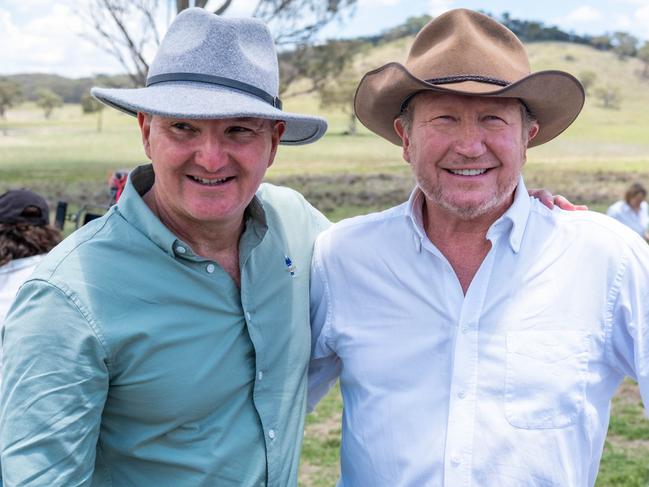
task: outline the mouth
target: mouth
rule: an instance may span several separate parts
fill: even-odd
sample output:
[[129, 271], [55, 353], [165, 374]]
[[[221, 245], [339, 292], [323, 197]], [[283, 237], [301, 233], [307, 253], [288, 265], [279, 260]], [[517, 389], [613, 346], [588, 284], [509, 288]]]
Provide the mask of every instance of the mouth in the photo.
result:
[[201, 178], [189, 175], [187, 177], [194, 182], [201, 185], [206, 186], [217, 186], [222, 185], [234, 179], [234, 176], [231, 176], [223, 178]]
[[446, 169], [446, 171], [454, 175], [460, 176], [471, 177], [479, 176], [484, 174], [488, 172], [491, 168], [484, 168], [480, 169]]

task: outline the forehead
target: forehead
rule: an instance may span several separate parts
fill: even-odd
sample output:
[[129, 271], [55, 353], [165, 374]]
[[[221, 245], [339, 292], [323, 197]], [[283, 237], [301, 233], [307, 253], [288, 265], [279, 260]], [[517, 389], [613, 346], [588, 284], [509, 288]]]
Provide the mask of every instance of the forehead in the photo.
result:
[[411, 99], [410, 104], [414, 104], [415, 107], [429, 110], [437, 108], [450, 109], [500, 110], [516, 110], [520, 109], [521, 104], [520, 100], [513, 98], [504, 98], [438, 93], [430, 91], [425, 91], [417, 94]]

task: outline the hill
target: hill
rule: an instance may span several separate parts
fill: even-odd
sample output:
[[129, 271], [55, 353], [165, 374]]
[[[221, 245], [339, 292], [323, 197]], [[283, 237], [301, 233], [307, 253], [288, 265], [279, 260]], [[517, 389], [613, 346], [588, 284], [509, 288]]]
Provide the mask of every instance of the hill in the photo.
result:
[[17, 83], [22, 87], [23, 98], [27, 101], [34, 101], [38, 98], [36, 94], [39, 88], [47, 88], [62, 97], [65, 103], [79, 103], [82, 95], [90, 90], [91, 87], [97, 85], [115, 87], [123, 87], [132, 86], [127, 76], [121, 75], [110, 76], [104, 75], [99, 75], [95, 77], [71, 78], [61, 76], [53, 74], [33, 73], [28, 74], [23, 74], [5, 75], [0, 77], [8, 79]]

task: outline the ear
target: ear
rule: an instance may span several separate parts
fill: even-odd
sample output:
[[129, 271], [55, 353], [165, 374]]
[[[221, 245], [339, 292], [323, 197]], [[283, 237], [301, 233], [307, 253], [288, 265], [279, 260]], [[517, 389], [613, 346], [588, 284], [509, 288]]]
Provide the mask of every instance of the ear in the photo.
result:
[[531, 140], [538, 134], [540, 128], [538, 123], [535, 121], [530, 124], [528, 131], [528, 145]]
[[406, 130], [400, 118], [396, 118], [393, 123], [394, 128], [397, 133], [402, 141], [402, 156], [404, 160], [410, 163], [410, 159], [409, 150], [410, 144], [409, 135]]
[[274, 122], [271, 135], [271, 144], [272, 142], [271, 150], [267, 167], [269, 167], [273, 164], [274, 160], [281, 137], [285, 131], [286, 125], [284, 121], [279, 120]]
[[150, 134], [151, 116], [141, 112], [138, 112], [137, 117], [138, 122], [141, 132], [142, 141], [144, 150], [147, 156], [151, 161], [150, 146], [149, 140]]

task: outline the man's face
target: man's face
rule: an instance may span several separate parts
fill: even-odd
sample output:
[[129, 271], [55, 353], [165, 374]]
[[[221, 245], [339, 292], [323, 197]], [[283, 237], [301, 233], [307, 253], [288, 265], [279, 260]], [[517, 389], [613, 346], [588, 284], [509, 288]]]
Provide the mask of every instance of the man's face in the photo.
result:
[[255, 118], [245, 118], [210, 120], [167, 118], [139, 113], [138, 120], [141, 130], [145, 152], [153, 164], [155, 175], [154, 191], [157, 208], [164, 221], [173, 227], [190, 228], [194, 225], [240, 223], [244, 211], [256, 192], [268, 167], [272, 164], [280, 138], [284, 130], [284, 123]]
[[511, 203], [521, 170], [526, 158], [527, 141], [538, 132], [538, 125], [534, 122], [528, 125], [523, 122], [520, 102], [514, 99], [480, 97], [440, 94], [425, 92], [417, 95], [411, 100], [412, 118], [409, 130], [405, 129], [401, 120], [395, 120], [395, 128], [402, 138], [404, 159], [410, 163], [417, 182], [426, 197], [427, 202], [462, 219], [469, 220], [496, 211], [504, 211]]

